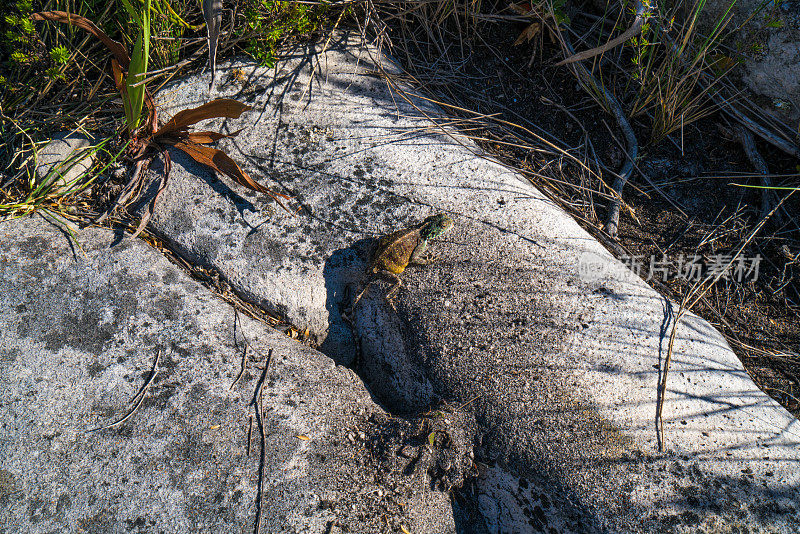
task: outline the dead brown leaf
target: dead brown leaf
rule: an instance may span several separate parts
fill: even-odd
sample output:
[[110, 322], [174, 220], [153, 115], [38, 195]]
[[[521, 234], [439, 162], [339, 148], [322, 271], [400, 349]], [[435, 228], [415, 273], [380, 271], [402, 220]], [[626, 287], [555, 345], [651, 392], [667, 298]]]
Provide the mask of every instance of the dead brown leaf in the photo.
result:
[[184, 137], [191, 142], [199, 144], [210, 144], [220, 139], [235, 136], [238, 132], [228, 135], [219, 132], [207, 131], [201, 132], [188, 132]]
[[124, 96], [126, 90], [124, 84], [124, 79], [122, 71], [119, 62], [113, 57], [111, 61], [112, 68], [112, 72], [115, 85], [118, 91]]
[[192, 125], [203, 120], [222, 117], [231, 118], [237, 118], [244, 112], [252, 109], [252, 107], [232, 99], [217, 99], [200, 106], [178, 112], [175, 116], [156, 132], [156, 137], [183, 130]]
[[199, 163], [228, 176], [233, 179], [238, 183], [253, 190], [267, 194], [271, 196], [285, 208], [280, 199], [290, 200], [290, 197], [273, 191], [256, 182], [243, 170], [239, 166], [236, 162], [221, 150], [211, 147], [192, 142], [187, 139], [173, 140], [171, 144], [191, 157]]
[[513, 10], [516, 14], [525, 15], [531, 14], [533, 10], [533, 5], [529, 2], [521, 2], [517, 3], [513, 3], [509, 5], [509, 8]]
[[535, 22], [527, 26], [512, 45], [515, 46], [522, 44], [522, 43], [531, 41], [541, 30], [541, 23]]

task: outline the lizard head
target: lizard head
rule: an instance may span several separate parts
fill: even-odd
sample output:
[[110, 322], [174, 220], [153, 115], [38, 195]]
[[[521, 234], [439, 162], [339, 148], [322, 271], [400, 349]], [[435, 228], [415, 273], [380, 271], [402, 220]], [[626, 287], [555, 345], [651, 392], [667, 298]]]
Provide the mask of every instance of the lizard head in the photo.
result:
[[420, 231], [420, 237], [424, 240], [431, 240], [436, 238], [450, 229], [454, 224], [452, 219], [447, 214], [438, 214], [426, 218], [423, 222]]

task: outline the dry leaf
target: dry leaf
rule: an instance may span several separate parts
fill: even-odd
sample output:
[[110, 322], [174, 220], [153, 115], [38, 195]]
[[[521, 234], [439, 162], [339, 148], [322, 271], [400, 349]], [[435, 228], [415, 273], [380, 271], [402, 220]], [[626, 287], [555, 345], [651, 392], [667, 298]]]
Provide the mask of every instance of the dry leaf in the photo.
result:
[[194, 108], [180, 111], [160, 129], [156, 132], [155, 136], [167, 135], [174, 132], [183, 130], [192, 125], [203, 120], [222, 117], [233, 118], [237, 118], [244, 112], [252, 109], [252, 107], [232, 99], [218, 99]]
[[289, 200], [288, 196], [274, 192], [251, 179], [247, 173], [239, 167], [237, 163], [221, 150], [192, 142], [187, 140], [172, 141], [170, 144], [181, 150], [198, 162], [232, 178], [238, 183], [253, 190], [267, 194], [278, 200], [278, 197]]
[[529, 2], [521, 2], [517, 3], [513, 3], [508, 6], [516, 13], [522, 15], [526, 15], [530, 14], [533, 10], [532, 4]]
[[523, 42], [530, 41], [540, 32], [541, 28], [541, 23], [535, 22], [527, 26], [512, 45], [515, 46], [522, 44]]
[[119, 62], [113, 57], [111, 61], [112, 68], [112, 72], [115, 85], [118, 91], [124, 96], [126, 89], [124, 83], [123, 74]]
[[148, 118], [146, 124], [146, 130], [148, 134], [152, 135], [156, 132], [158, 123], [156, 107], [150, 94], [149, 90], [145, 89], [144, 98], [145, 104], [148, 108], [149, 112]]
[[190, 132], [186, 134], [185, 138], [192, 142], [200, 144], [209, 144], [214, 142], [220, 139], [234, 136], [236, 134], [227, 135], [222, 133], [209, 131], [205, 131], [201, 132]]

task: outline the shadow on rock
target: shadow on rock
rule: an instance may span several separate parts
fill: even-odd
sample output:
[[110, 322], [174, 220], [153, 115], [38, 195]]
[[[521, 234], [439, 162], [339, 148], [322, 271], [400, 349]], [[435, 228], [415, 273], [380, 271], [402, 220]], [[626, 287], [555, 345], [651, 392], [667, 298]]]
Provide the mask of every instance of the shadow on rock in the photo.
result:
[[366, 278], [364, 273], [367, 265], [367, 260], [376, 240], [372, 238], [357, 240], [352, 246], [334, 251], [326, 260], [323, 269], [323, 274], [326, 292], [326, 309], [328, 313], [329, 332], [318, 349], [334, 360], [337, 364], [352, 367], [356, 364], [358, 355], [357, 345], [352, 327], [345, 321], [343, 314], [349, 307], [354, 294]]

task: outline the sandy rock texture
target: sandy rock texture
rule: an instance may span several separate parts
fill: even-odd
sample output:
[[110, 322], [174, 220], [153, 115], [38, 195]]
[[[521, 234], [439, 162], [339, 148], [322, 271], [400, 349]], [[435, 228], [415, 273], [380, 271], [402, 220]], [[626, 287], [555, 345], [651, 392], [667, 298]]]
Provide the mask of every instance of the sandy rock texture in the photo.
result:
[[[412, 459], [399, 454], [400, 449], [418, 453], [418, 427], [410, 421], [396, 421], [374, 403], [358, 377], [325, 356], [241, 315], [186, 275], [149, 246], [102, 228], [79, 231], [74, 242], [63, 229], [37, 217], [0, 223], [0, 513], [0, 533], [92, 532], [117, 533], [254, 532], [260, 479], [263, 505], [262, 532], [396, 532], [403, 526], [415, 532], [455, 532], [454, 510], [446, 492], [432, 489], [437, 452], [417, 470], [407, 468]], [[91, 430], [122, 419], [149, 378], [159, 352], [157, 371], [139, 407], [128, 420], [109, 429]], [[265, 449], [261, 464], [261, 436], [252, 401], [261, 390]], [[237, 382], [246, 341], [248, 346], [245, 371]]]
[[783, 1], [768, 3], [751, 0], [738, 1], [733, 3], [727, 0], [710, 0], [705, 6], [701, 16], [701, 28], [706, 32], [729, 11], [730, 21], [727, 27], [728, 32], [737, 29], [732, 41], [744, 58], [743, 64], [734, 71], [733, 75], [749, 90], [756, 101], [764, 110], [783, 120], [796, 132], [800, 115], [800, 21], [800, 4], [795, 1]]

